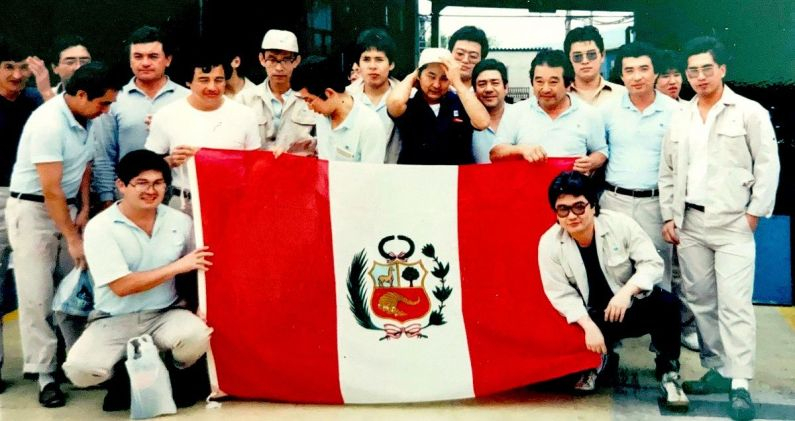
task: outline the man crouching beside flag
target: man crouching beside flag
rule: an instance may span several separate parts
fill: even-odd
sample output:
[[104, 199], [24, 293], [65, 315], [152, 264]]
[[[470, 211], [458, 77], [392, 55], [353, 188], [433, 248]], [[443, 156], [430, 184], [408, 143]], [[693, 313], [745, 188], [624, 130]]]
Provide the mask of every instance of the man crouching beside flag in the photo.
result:
[[[656, 376], [660, 383], [663, 403], [671, 410], [687, 410], [689, 403], [682, 389], [679, 375], [680, 335], [679, 309], [681, 304], [674, 295], [655, 286], [663, 277], [663, 262], [657, 253], [651, 240], [634, 220], [621, 214], [598, 210], [598, 193], [590, 178], [576, 172], [563, 172], [554, 179], [548, 190], [549, 203], [557, 215], [557, 223], [542, 236], [538, 249], [539, 266], [544, 290], [552, 304], [570, 323], [577, 323], [584, 330], [587, 349], [606, 356], [613, 354], [613, 346], [620, 339], [650, 334], [656, 353]], [[595, 389], [596, 371], [587, 371], [574, 387], [581, 392]]]
[[194, 403], [184, 401], [185, 391], [194, 388], [200, 375], [195, 368], [188, 369], [207, 352], [211, 330], [199, 317], [182, 307], [175, 286], [175, 276], [195, 270], [207, 270], [211, 264], [207, 259], [212, 256], [207, 247], [193, 248], [191, 218], [180, 211], [162, 205], [164, 194], [171, 181], [171, 171], [162, 157], [148, 150], [139, 150], [128, 153], [119, 161], [116, 185], [123, 198], [93, 218], [86, 227], [84, 245], [88, 265], [94, 281], [95, 309], [89, 317], [89, 325], [71, 349], [63, 368], [68, 378], [78, 387], [88, 387], [108, 381], [108, 394], [103, 405], [104, 410], [118, 410], [130, 408], [130, 385], [122, 362], [128, 339], [149, 333], [159, 351], [169, 351], [175, 399], [179, 407]]

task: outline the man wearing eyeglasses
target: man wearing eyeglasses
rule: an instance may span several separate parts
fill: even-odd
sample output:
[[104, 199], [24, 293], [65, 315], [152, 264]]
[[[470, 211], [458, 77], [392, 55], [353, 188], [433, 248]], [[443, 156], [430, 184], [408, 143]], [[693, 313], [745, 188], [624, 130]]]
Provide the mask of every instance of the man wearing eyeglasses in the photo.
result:
[[489, 50], [489, 46], [487, 36], [483, 30], [474, 26], [464, 26], [455, 31], [448, 41], [448, 47], [453, 57], [460, 65], [461, 80], [468, 89], [472, 89], [472, 72], [474, 68], [479, 62], [487, 57]]
[[93, 134], [97, 150], [94, 165], [92, 187], [98, 194], [103, 207], [111, 206], [116, 197], [116, 167], [121, 157], [134, 150], [143, 149], [149, 130], [149, 126], [152, 116], [166, 105], [185, 97], [190, 93], [187, 89], [171, 80], [165, 73], [172, 61], [171, 45], [167, 41], [165, 35], [156, 27], [144, 26], [135, 30], [127, 39], [129, 61], [134, 77], [120, 90], [117, 102], [113, 104], [109, 113], [96, 121]]
[[63, 92], [63, 85], [74, 73], [81, 66], [91, 62], [91, 56], [82, 37], [73, 35], [65, 35], [56, 39], [53, 50], [51, 66], [53, 72], [60, 77], [60, 82], [52, 88], [53, 93], [57, 95]]
[[119, 161], [117, 187], [123, 198], [100, 213], [88, 223], [85, 233], [85, 251], [94, 284], [95, 308], [88, 327], [69, 352], [63, 367], [68, 378], [78, 387], [94, 386], [107, 381], [108, 393], [103, 404], [105, 411], [128, 409], [130, 405], [130, 382], [123, 363], [127, 340], [143, 334], [150, 334], [161, 352], [171, 352], [168, 363], [173, 379], [173, 393], [180, 406], [193, 404], [185, 389], [197, 386], [199, 378], [194, 369], [188, 369], [207, 351], [211, 329], [196, 315], [184, 308], [184, 304], [177, 292], [175, 276], [197, 270], [206, 271], [212, 265], [209, 247], [196, 248], [193, 244], [193, 225], [189, 216], [161, 204], [172, 176], [169, 167], [161, 157], [151, 151], [137, 150], [126, 155]]
[[[576, 323], [584, 330], [585, 345], [590, 351], [604, 355], [612, 352], [614, 344], [621, 339], [649, 334], [657, 352], [655, 373], [658, 380], [664, 404], [672, 410], [687, 410], [689, 402], [681, 387], [678, 373], [680, 350], [679, 301], [674, 295], [658, 287], [663, 273], [663, 263], [649, 237], [634, 220], [623, 214], [600, 210], [598, 204], [598, 189], [591, 178], [574, 171], [562, 173], [553, 180], [548, 191], [549, 204], [556, 213], [558, 221], [540, 239], [538, 249], [538, 262], [544, 290], [552, 305], [571, 323]], [[575, 386], [576, 390], [583, 392], [595, 390], [596, 371], [585, 372]]]
[[770, 217], [773, 211], [780, 168], [775, 133], [767, 111], [756, 102], [736, 94], [724, 84], [727, 52], [719, 41], [711, 37], [699, 37], [685, 44], [686, 75], [697, 96], [675, 114], [664, 143], [659, 178], [661, 209], [664, 221], [663, 236], [667, 242], [677, 244], [686, 299], [695, 316], [701, 341], [701, 363], [708, 371], [700, 380], [684, 383], [685, 390], [692, 394], [728, 393], [732, 419], [750, 419], [755, 416], [755, 408], [749, 392], [749, 383], [754, 373], [756, 323], [752, 301], [755, 267], [755, 247], [754, 232], [760, 217]]
[[259, 59], [267, 74], [267, 78], [251, 94], [245, 94], [239, 99], [242, 103], [253, 109], [256, 115], [263, 150], [273, 150], [278, 146], [280, 150], [303, 155], [316, 155], [314, 133], [316, 116], [303, 101], [298, 100], [290, 86], [291, 77], [294, 69], [301, 61], [297, 39], [294, 33], [284, 30], [270, 29], [263, 38]]
[[590, 25], [573, 29], [567, 34], [564, 43], [564, 51], [571, 61], [574, 69], [575, 75], [574, 82], [569, 86], [569, 91], [575, 93], [579, 98], [592, 105], [599, 107], [613, 99], [627, 93], [623, 86], [605, 80], [601, 75], [601, 70], [605, 57], [604, 41], [597, 28]]

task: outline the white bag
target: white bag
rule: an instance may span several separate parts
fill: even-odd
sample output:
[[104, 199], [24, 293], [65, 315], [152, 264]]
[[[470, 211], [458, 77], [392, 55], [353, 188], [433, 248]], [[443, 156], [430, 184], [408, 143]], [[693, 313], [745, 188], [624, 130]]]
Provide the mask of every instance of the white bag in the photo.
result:
[[159, 415], [176, 413], [176, 406], [172, 396], [172, 389], [168, 372], [150, 335], [147, 334], [130, 339], [127, 344], [127, 360], [125, 364], [128, 371], [131, 385], [131, 406], [130, 419], [136, 419], [152, 418]]

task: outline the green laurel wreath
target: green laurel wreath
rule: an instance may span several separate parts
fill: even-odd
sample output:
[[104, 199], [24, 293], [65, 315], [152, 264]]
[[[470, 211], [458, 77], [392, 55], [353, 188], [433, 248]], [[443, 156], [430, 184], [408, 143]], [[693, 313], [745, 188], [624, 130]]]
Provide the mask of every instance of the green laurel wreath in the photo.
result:
[[452, 288], [445, 284], [446, 280], [445, 278], [449, 272], [449, 263], [443, 263], [435, 254], [435, 247], [431, 244], [426, 244], [422, 249], [422, 254], [433, 260], [436, 265], [431, 272], [433, 276], [439, 279], [440, 283], [433, 291], [433, 295], [439, 302], [439, 307], [431, 312], [428, 322], [422, 329], [432, 326], [440, 326], [446, 324], [443, 312], [445, 306], [444, 302], [449, 298], [452, 293]]

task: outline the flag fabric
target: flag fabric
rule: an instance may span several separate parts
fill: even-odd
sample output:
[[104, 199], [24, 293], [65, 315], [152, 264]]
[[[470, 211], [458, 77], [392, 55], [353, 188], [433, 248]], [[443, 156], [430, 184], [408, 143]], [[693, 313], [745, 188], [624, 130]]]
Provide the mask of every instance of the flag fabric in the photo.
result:
[[207, 244], [214, 253], [212, 268], [200, 278], [200, 312], [214, 330], [209, 357], [210, 378], [215, 392], [241, 398], [310, 403], [385, 403], [448, 400], [487, 395], [596, 367], [601, 359], [586, 349], [581, 328], [569, 325], [553, 308], [542, 290], [537, 263], [537, 240], [555, 220], [546, 195], [548, 184], [562, 170], [571, 168], [573, 159], [551, 159], [545, 164], [511, 163], [463, 166], [403, 166], [333, 162], [290, 156], [275, 158], [269, 152], [201, 150], [192, 165], [193, 197], [197, 244]]

